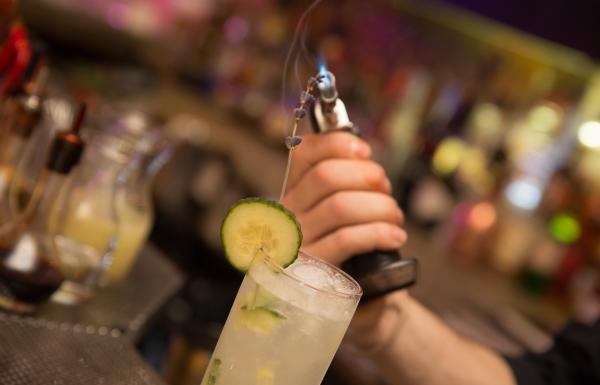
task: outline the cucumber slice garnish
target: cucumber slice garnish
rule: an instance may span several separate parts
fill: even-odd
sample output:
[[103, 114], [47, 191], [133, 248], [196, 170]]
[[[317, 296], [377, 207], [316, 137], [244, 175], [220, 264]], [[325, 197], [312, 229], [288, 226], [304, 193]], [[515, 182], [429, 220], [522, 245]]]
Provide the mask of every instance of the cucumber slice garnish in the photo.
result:
[[277, 202], [256, 198], [247, 198], [239, 201], [230, 208], [221, 226], [221, 239], [226, 257], [233, 266], [242, 272], [247, 271], [253, 259], [261, 250], [274, 262], [284, 267], [288, 266], [296, 259], [302, 240], [302, 234], [300, 226], [293, 213]]
[[253, 331], [259, 334], [268, 335], [274, 334], [281, 326], [286, 317], [274, 310], [264, 307], [256, 307], [252, 308], [248, 306], [243, 305], [237, 315], [237, 324], [239, 327], [243, 327]]

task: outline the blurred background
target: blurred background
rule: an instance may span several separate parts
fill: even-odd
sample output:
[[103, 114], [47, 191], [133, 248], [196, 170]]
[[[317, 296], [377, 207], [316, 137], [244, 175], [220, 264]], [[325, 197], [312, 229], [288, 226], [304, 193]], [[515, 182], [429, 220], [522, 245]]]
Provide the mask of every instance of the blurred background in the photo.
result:
[[[353, 120], [374, 148], [374, 157], [384, 165], [394, 185], [394, 194], [406, 213], [409, 239], [403, 255], [418, 257], [423, 267], [414, 294], [456, 329], [506, 354], [543, 350], [550, 342], [549, 336], [571, 318], [593, 320], [600, 312], [600, 113], [599, 26], [594, 17], [600, 10], [597, 2], [535, 1], [479, 1], [324, 0], [309, 16], [284, 74], [284, 64], [299, 18], [309, 5], [306, 1], [246, 0], [23, 0], [18, 3], [21, 18], [50, 64], [50, 80], [47, 93], [56, 127], [61, 125], [60, 101], [83, 99], [89, 102], [89, 126], [104, 131], [123, 112], [151, 115], [176, 150], [154, 180], [152, 193], [155, 216], [150, 239], [186, 273], [186, 286], [167, 306], [159, 321], [143, 338], [138, 348], [170, 384], [197, 384], [242, 278], [223, 259], [217, 231], [226, 209], [239, 198], [249, 196], [278, 197], [286, 156], [283, 139], [290, 129], [291, 112], [308, 77], [315, 74], [320, 56], [336, 76], [338, 88]], [[359, 371], [368, 375], [347, 376], [348, 368], [332, 365], [326, 384], [379, 383], [366, 361]]]

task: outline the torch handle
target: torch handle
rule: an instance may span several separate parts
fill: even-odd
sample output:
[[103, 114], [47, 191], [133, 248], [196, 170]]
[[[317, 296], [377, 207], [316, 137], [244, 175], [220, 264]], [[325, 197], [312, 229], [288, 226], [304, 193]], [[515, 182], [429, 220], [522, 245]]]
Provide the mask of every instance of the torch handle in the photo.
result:
[[402, 259], [399, 252], [397, 251], [375, 251], [367, 253], [355, 255], [342, 264], [342, 269], [355, 278], [363, 290], [362, 304], [380, 297], [394, 291], [410, 287], [416, 283], [417, 270], [418, 266], [416, 259]]

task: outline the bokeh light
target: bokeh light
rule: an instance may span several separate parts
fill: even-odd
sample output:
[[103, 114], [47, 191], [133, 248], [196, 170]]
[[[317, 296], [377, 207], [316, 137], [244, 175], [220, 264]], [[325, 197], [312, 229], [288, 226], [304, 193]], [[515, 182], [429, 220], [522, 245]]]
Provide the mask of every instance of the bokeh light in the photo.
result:
[[502, 112], [498, 106], [494, 104], [490, 103], [481, 103], [473, 113], [473, 124], [478, 127], [486, 131], [495, 131], [501, 126], [502, 122]]
[[437, 148], [433, 157], [432, 164], [434, 171], [441, 176], [445, 176], [450, 174], [456, 170], [460, 164], [466, 149], [465, 143], [460, 139], [454, 137], [450, 137], [443, 140]]
[[487, 230], [492, 227], [496, 220], [497, 216], [495, 207], [491, 203], [487, 202], [480, 202], [473, 207], [470, 213], [469, 217], [469, 221], [472, 227], [476, 230], [483, 231]]
[[574, 242], [580, 237], [581, 233], [581, 228], [579, 223], [576, 218], [569, 214], [562, 213], [554, 216], [550, 219], [549, 226], [549, 230], [552, 236], [557, 240], [562, 243], [569, 244]]
[[587, 121], [580, 126], [578, 130], [578, 139], [581, 144], [586, 147], [596, 149], [600, 148], [600, 122], [596, 121]]
[[532, 210], [538, 207], [542, 196], [542, 187], [536, 181], [529, 179], [521, 179], [511, 182], [506, 188], [505, 195], [509, 202], [516, 207], [527, 210]]
[[546, 133], [550, 133], [554, 131], [557, 127], [560, 121], [560, 116], [559, 109], [553, 105], [549, 104], [543, 104], [533, 108], [529, 114], [528, 119], [528, 126], [533, 130]]
[[237, 16], [231, 16], [226, 20], [223, 28], [224, 32], [225, 39], [230, 43], [235, 44], [240, 44], [245, 40], [248, 35], [250, 28], [249, 24], [247, 20], [241, 17]]

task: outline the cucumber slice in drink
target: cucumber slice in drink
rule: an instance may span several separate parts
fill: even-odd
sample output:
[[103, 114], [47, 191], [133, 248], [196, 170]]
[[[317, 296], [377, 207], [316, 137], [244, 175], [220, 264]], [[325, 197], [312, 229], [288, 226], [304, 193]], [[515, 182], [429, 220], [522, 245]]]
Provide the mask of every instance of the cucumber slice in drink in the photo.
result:
[[277, 297], [272, 294], [261, 286], [257, 285], [254, 290], [247, 293], [245, 302], [248, 307], [265, 307], [269, 308], [273, 303], [277, 301]]
[[274, 371], [268, 368], [259, 368], [256, 372], [256, 385], [273, 385], [274, 383], [275, 375]]
[[257, 307], [253, 308], [243, 305], [237, 315], [237, 322], [239, 327], [244, 327], [259, 334], [267, 335], [271, 335], [275, 333], [286, 319], [286, 317], [274, 310], [264, 307]]
[[301, 228], [293, 213], [277, 202], [256, 198], [247, 198], [241, 200], [230, 208], [221, 226], [221, 239], [227, 259], [234, 267], [242, 272], [247, 271], [253, 259], [261, 250], [274, 262], [284, 267], [288, 266], [296, 259], [302, 240]]
[[207, 380], [206, 381], [206, 385], [216, 385], [218, 381], [218, 379], [220, 375], [220, 370], [222, 363], [221, 359], [217, 358], [215, 358], [211, 361], [210, 365], [207, 370], [208, 372]]

